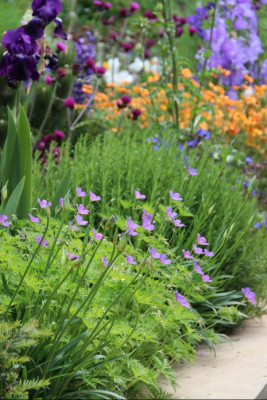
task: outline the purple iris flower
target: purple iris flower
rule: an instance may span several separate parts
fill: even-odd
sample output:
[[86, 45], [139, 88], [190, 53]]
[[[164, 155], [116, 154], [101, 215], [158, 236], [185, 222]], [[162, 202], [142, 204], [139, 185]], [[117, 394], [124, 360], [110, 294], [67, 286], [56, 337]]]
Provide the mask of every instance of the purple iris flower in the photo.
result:
[[253, 306], [256, 307], [256, 305], [255, 292], [251, 291], [252, 290], [248, 287], [244, 288], [242, 288], [242, 291], [244, 295]]
[[185, 298], [185, 297], [180, 294], [179, 293], [176, 289], [175, 293], [176, 301], [180, 303], [183, 306], [187, 308], [190, 308], [190, 305], [189, 304]]
[[62, 5], [60, 0], [34, 0], [31, 5], [33, 12], [33, 16], [39, 18], [44, 21], [45, 25], [56, 19], [57, 15], [61, 12], [62, 8]]
[[14, 55], [6, 53], [0, 62], [0, 76], [7, 75], [11, 80], [18, 81], [27, 81], [30, 79], [37, 82], [39, 78], [39, 74], [37, 70], [38, 60], [39, 62], [39, 56], [25, 56], [20, 54]]
[[37, 52], [37, 44], [36, 40], [32, 39], [29, 35], [25, 33], [25, 30], [23, 26], [21, 26], [13, 30], [8, 30], [4, 35], [2, 41], [3, 46], [5, 47], [10, 54], [15, 55], [22, 54], [26, 56], [30, 56]]

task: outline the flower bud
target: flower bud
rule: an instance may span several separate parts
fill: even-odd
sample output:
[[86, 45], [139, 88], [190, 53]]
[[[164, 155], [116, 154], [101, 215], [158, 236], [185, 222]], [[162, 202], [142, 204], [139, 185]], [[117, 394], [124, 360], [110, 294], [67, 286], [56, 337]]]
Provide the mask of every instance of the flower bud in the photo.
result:
[[126, 246], [128, 242], [128, 235], [126, 234], [124, 234], [121, 239], [119, 243], [118, 244], [117, 248], [119, 252], [123, 252], [124, 251]]
[[8, 194], [7, 189], [8, 181], [7, 181], [3, 188], [1, 190], [1, 196], [4, 201], [6, 199]]

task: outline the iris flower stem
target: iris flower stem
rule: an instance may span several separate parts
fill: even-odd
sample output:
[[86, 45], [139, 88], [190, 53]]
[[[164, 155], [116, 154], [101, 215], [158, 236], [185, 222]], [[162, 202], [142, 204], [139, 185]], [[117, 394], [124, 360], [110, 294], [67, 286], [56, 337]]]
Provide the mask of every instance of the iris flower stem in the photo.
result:
[[58, 82], [56, 82], [54, 86], [53, 92], [47, 109], [45, 116], [37, 134], [34, 141], [33, 148], [34, 150], [41, 136], [43, 129], [44, 128], [51, 111], [53, 103], [55, 98], [56, 92], [58, 86]]

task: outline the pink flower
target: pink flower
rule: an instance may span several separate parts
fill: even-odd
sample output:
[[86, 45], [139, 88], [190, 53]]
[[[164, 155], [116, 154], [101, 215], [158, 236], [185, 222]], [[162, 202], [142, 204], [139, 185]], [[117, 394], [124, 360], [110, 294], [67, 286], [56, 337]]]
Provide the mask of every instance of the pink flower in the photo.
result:
[[182, 224], [181, 221], [182, 220], [176, 219], [173, 218], [173, 223], [174, 221], [175, 226], [180, 227], [184, 227], [185, 225], [186, 224]]
[[214, 253], [209, 251], [206, 249], [204, 249], [204, 254], [209, 257], [213, 257], [214, 255]]
[[132, 256], [128, 255], [126, 255], [126, 260], [128, 264], [133, 264], [131, 265], [137, 264], [134, 260]]
[[187, 308], [190, 308], [190, 306], [186, 299], [185, 298], [185, 297], [180, 294], [179, 293], [176, 289], [175, 293], [176, 301], [180, 303], [182, 305]]
[[107, 256], [103, 256], [102, 258], [102, 262], [105, 267], [107, 267], [109, 262], [106, 257]]
[[35, 223], [39, 223], [40, 221], [41, 220], [37, 217], [32, 216], [29, 212], [28, 214], [29, 216], [31, 221]]
[[67, 47], [64, 43], [60, 42], [58, 42], [57, 41], [56, 46], [58, 52], [63, 51], [61, 52], [66, 52]]
[[64, 101], [64, 106], [67, 108], [74, 109], [75, 101], [75, 99], [74, 98], [70, 96], [71, 97], [67, 97]]
[[212, 282], [212, 281], [208, 275], [205, 275], [203, 272], [202, 276], [202, 280], [205, 282]]
[[140, 193], [139, 191], [135, 190], [135, 195], [136, 199], [145, 199], [146, 197], [146, 195]]
[[251, 291], [252, 290], [248, 287], [244, 288], [242, 288], [242, 291], [244, 295], [253, 306], [256, 307], [256, 305], [255, 292]]
[[96, 240], [101, 240], [103, 236], [103, 234], [99, 233], [96, 232], [95, 228], [93, 228], [93, 233]]
[[199, 233], [197, 233], [197, 240], [200, 245], [208, 245], [210, 244], [206, 242], [206, 238], [205, 237], [201, 237]]
[[7, 216], [0, 214], [0, 225], [7, 226], [11, 225], [9, 224], [11, 223], [7, 222], [8, 218]]
[[77, 255], [72, 254], [67, 251], [66, 252], [66, 253], [69, 259], [77, 259], [80, 257]]
[[88, 222], [88, 221], [83, 220], [81, 215], [77, 215], [76, 217], [76, 221], [78, 225], [83, 226], [89, 223]]
[[65, 136], [64, 132], [59, 130], [55, 130], [54, 133], [54, 134], [56, 138], [61, 140], [65, 138]]
[[202, 269], [201, 268], [197, 263], [198, 262], [194, 261], [194, 270], [198, 273], [202, 275], [203, 273]]
[[47, 202], [47, 200], [43, 199], [45, 200], [41, 200], [38, 198], [37, 200], [41, 208], [46, 208], [48, 205], [49, 207], [53, 204], [51, 202]]
[[78, 205], [77, 203], [76, 206], [79, 214], [87, 215], [89, 212], [89, 210], [85, 209], [84, 205], [82, 204]]
[[94, 194], [94, 193], [90, 191], [89, 193], [90, 195], [90, 200], [93, 201], [100, 201], [101, 200], [101, 196], [98, 196]]
[[191, 252], [187, 250], [186, 252], [183, 248], [182, 250], [184, 257], [184, 258], [191, 259], [194, 257], [189, 253]]
[[179, 193], [174, 193], [171, 189], [169, 192], [171, 198], [176, 201], [181, 201], [183, 200], [182, 196], [181, 198]]
[[64, 198], [60, 198], [59, 201], [61, 207], [65, 206], [64, 205]]
[[86, 196], [86, 193], [82, 191], [83, 190], [79, 187], [76, 188], [77, 195], [78, 197], [82, 197]]
[[53, 83], [54, 79], [49, 75], [46, 75], [44, 79], [44, 82], [49, 86]]
[[202, 248], [198, 247], [194, 244], [193, 245], [193, 249], [196, 254], [203, 254], [203, 252]]
[[48, 242], [49, 241], [45, 240], [41, 242], [42, 238], [42, 236], [36, 236], [35, 239], [37, 243], [38, 244], [39, 244], [44, 247], [48, 248], [49, 247]]
[[192, 176], [198, 175], [196, 169], [192, 168], [189, 166], [188, 169], [189, 174]]
[[172, 211], [171, 207], [167, 207], [166, 210], [167, 216], [170, 218], [175, 218], [177, 215], [177, 213], [173, 212]]
[[143, 222], [142, 226], [143, 226], [144, 229], [152, 231], [153, 229], [154, 231], [154, 222], [152, 222], [152, 216], [153, 218], [152, 214], [148, 213], [147, 214], [145, 209], [144, 208], [142, 216]]
[[69, 221], [70, 228], [72, 231], [76, 231], [77, 229], [77, 227], [73, 225], [71, 221]]

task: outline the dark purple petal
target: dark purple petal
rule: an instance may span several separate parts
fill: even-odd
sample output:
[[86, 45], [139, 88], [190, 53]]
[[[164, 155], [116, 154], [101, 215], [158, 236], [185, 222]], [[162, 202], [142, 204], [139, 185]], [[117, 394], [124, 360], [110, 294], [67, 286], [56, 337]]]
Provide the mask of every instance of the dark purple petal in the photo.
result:
[[59, 18], [55, 18], [54, 21], [56, 25], [56, 27], [54, 31], [54, 36], [58, 37], [62, 39], [67, 40], [67, 34], [63, 31], [62, 20]]
[[24, 32], [32, 38], [36, 40], [40, 38], [44, 35], [44, 26], [45, 28], [43, 21], [39, 18], [33, 18], [28, 24], [24, 26]]
[[37, 49], [37, 42], [24, 32], [24, 27], [20, 27], [13, 30], [8, 30], [4, 35], [2, 41], [3, 46], [7, 49], [9, 53], [16, 55], [16, 54], [31, 55], [35, 53]]
[[60, 13], [62, 9], [62, 5], [60, 0], [34, 0], [32, 3], [33, 16], [35, 17], [39, 17], [41, 19], [47, 24], [56, 18], [59, 13]]

